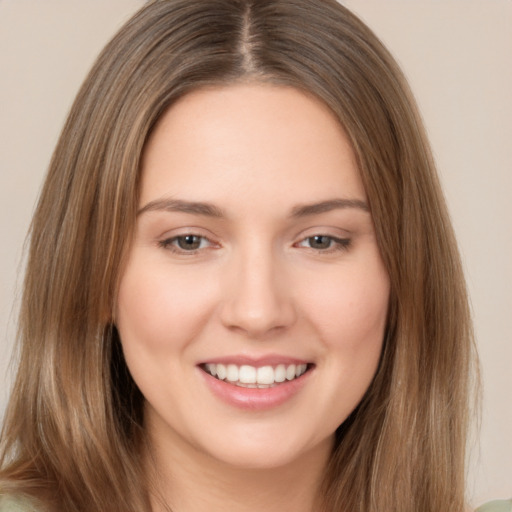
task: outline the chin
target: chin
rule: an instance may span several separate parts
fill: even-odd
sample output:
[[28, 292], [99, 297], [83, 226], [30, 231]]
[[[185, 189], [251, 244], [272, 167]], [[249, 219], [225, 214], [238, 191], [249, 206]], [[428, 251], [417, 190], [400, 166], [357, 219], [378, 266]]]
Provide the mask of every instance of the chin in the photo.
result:
[[309, 440], [294, 439], [289, 436], [275, 435], [269, 438], [257, 434], [253, 436], [248, 435], [239, 439], [229, 436], [222, 442], [214, 445], [214, 448], [206, 451], [210, 456], [222, 464], [241, 470], [267, 470], [281, 468], [300, 462], [302, 463], [313, 458], [327, 460], [332, 450], [334, 442], [334, 434], [323, 440], [313, 442]]

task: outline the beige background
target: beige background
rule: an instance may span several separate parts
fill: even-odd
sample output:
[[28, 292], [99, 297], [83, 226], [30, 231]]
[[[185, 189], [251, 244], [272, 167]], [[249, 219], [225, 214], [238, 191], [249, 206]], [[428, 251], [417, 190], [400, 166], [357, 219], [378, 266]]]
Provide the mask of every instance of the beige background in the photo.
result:
[[[483, 419], [480, 447], [475, 450], [470, 473], [470, 492], [476, 504], [494, 497], [509, 497], [512, 493], [512, 411], [510, 394], [512, 390], [512, 140], [512, 2], [508, 0], [351, 0], [344, 2], [367, 22], [390, 48], [404, 68], [418, 99], [431, 139], [463, 255], [471, 294], [485, 386]], [[97, 53], [114, 32], [144, 1], [138, 0], [0, 0], [0, 416], [5, 406], [9, 381], [7, 366], [13, 337], [17, 295], [22, 273], [21, 255], [24, 237], [49, 158], [68, 109], [79, 85]]]

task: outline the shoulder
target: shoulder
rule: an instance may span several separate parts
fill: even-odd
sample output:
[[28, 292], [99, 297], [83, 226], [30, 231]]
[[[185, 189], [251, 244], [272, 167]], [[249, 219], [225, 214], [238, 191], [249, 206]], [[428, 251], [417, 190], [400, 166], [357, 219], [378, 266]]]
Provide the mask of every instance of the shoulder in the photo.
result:
[[512, 512], [512, 500], [496, 500], [491, 502], [490, 502], [483, 505], [476, 510], [476, 512]]
[[0, 512], [38, 512], [36, 508], [32, 505], [30, 501], [24, 498], [19, 497], [15, 497], [8, 495], [0, 495]]

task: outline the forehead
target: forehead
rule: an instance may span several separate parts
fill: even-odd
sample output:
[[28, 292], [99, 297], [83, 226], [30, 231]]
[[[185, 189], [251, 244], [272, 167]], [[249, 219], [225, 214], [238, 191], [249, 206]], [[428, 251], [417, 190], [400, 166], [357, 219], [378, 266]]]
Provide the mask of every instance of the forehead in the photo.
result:
[[341, 125], [331, 111], [321, 101], [294, 88], [264, 84], [238, 84], [228, 86], [202, 89], [191, 93], [182, 98], [163, 115], [149, 139], [143, 154], [141, 204], [162, 196], [181, 195], [188, 199], [209, 200], [220, 200], [233, 194], [250, 197], [257, 195], [269, 198], [281, 195], [309, 195], [298, 200], [323, 200], [327, 196], [349, 196], [364, 199], [365, 195], [352, 149]]

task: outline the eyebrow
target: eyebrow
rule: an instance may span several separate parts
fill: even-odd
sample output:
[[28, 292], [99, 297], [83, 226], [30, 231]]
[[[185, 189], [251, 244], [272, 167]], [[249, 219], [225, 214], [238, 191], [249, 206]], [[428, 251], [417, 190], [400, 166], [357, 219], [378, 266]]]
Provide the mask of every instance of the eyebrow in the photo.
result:
[[[188, 201], [176, 199], [169, 199], [165, 198], [152, 201], [148, 203], [137, 212], [137, 216], [149, 211], [158, 211], [179, 212], [217, 218], [225, 218], [226, 216], [223, 210], [211, 203]], [[371, 211], [365, 201], [358, 199], [332, 199], [320, 202], [295, 206], [291, 211], [291, 218], [299, 218], [328, 212], [337, 209], [355, 208], [367, 212]]]
[[296, 218], [325, 213], [337, 209], [341, 209], [354, 208], [362, 210], [366, 212], [370, 212], [369, 206], [365, 201], [358, 199], [332, 199], [325, 201], [297, 206], [292, 209], [291, 216]]
[[150, 211], [157, 211], [180, 212], [211, 217], [220, 218], [225, 217], [224, 212], [216, 206], [209, 203], [201, 202], [194, 202], [175, 199], [158, 199], [148, 203], [137, 212], [137, 216]]

